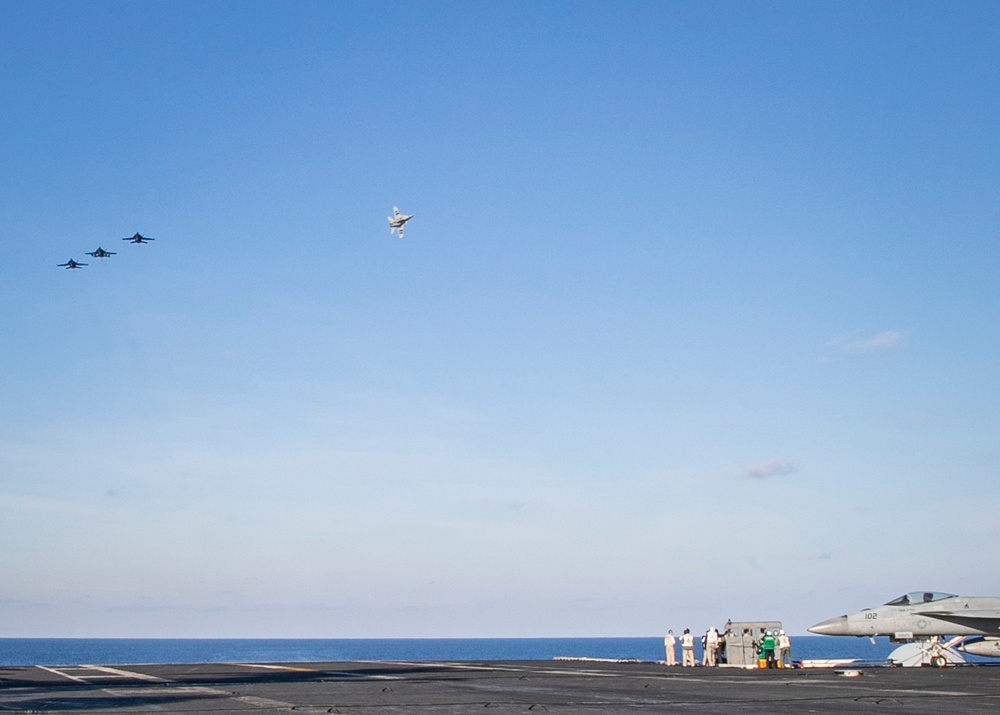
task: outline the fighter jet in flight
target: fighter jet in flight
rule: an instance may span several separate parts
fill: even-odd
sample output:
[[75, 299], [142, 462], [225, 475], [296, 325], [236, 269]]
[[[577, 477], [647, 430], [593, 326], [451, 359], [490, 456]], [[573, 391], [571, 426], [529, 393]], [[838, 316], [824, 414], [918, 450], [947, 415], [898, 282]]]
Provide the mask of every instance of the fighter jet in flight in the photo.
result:
[[146, 237], [136, 232], [132, 237], [128, 237], [121, 239], [132, 243], [139, 244], [144, 243], [155, 240], [154, 238]]
[[[809, 628], [810, 632], [822, 635], [887, 636], [894, 642], [917, 641], [926, 653], [926, 664], [942, 666], [948, 662], [957, 662], [944, 652], [957, 644], [959, 650], [975, 655], [1000, 657], [1000, 598], [982, 597], [963, 597], [952, 594], [926, 591], [909, 593], [893, 600], [882, 606], [825, 620]], [[946, 645], [937, 643], [940, 637], [952, 637]], [[898, 660], [895, 650], [889, 659]]]
[[390, 227], [390, 235], [394, 232], [398, 231], [399, 238], [404, 239], [404, 226], [406, 222], [413, 218], [414, 215], [405, 215], [400, 212], [398, 207], [393, 206], [393, 216], [387, 217]]
[[58, 267], [64, 267], [67, 269], [79, 269], [89, 264], [76, 262], [75, 260], [69, 259], [68, 263], [61, 264], [57, 264]]
[[116, 255], [116, 253], [107, 251], [100, 247], [98, 247], [95, 251], [87, 252], [87, 255], [90, 255], [95, 258], [106, 258], [111, 256]]

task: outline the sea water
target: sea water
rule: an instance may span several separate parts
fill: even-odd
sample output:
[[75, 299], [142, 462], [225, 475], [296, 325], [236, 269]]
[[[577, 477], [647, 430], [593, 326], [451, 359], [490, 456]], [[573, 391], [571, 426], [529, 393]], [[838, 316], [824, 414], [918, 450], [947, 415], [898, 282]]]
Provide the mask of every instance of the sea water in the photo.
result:
[[[213, 663], [236, 662], [263, 663], [352, 661], [466, 661], [551, 660], [555, 658], [590, 658], [662, 661], [665, 656], [662, 637], [632, 637], [628, 638], [394, 639], [96, 639], [0, 638], [0, 666], [27, 665], [71, 665], [92, 664], [115, 665], [161, 663]], [[795, 660], [852, 658], [884, 660], [895, 646], [882, 637], [873, 645], [868, 639], [801, 636], [792, 639], [792, 653]], [[700, 648], [695, 649], [700, 662]]]

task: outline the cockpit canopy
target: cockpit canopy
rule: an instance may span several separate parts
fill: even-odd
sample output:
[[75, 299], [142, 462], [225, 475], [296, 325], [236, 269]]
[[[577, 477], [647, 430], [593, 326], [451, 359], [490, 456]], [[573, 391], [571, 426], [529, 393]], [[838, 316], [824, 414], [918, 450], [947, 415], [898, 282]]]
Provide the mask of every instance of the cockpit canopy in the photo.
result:
[[956, 595], [947, 593], [937, 592], [918, 592], [920, 591], [906, 594], [889, 602], [884, 605], [893, 606], [899, 606], [916, 605], [934, 602], [956, 597]]

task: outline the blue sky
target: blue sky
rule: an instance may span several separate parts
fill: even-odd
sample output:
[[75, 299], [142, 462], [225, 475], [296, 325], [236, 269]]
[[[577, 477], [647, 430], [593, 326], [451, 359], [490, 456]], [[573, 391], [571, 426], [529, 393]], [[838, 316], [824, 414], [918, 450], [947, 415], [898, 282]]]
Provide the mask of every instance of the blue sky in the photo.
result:
[[[1000, 584], [981, 556], [1000, 549], [998, 235], [1000, 220], [1000, 10], [995, 3], [42, 2], [0, 4], [0, 243], [0, 545], [0, 636], [439, 637], [648, 635], [742, 618], [782, 618], [791, 630], [919, 588], [995, 596]], [[384, 220], [394, 204], [415, 216], [400, 242]], [[138, 231], [157, 240], [141, 247], [119, 240]], [[91, 264], [78, 272], [55, 268], [71, 257]], [[104, 261], [84, 256], [99, 245], [118, 254]]]

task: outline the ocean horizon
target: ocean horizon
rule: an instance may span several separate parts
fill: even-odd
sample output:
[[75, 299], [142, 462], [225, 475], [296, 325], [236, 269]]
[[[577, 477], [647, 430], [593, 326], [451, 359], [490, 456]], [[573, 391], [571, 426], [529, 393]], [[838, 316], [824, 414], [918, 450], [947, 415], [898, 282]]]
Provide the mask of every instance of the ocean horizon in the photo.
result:
[[[664, 661], [663, 637], [553, 638], [281, 639], [145, 638], [0, 638], [0, 666], [69, 665], [96, 664], [106, 665], [239, 662], [262, 663], [363, 661], [481, 661], [548, 660], [559, 658], [592, 658], [649, 661]], [[792, 639], [792, 652], [794, 660], [855, 658], [869, 660], [884, 660], [895, 646], [882, 637], [873, 644], [867, 639], [800, 636]], [[700, 647], [696, 647], [696, 654], [700, 661]]]

